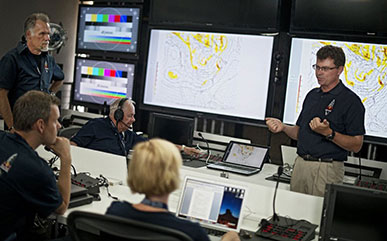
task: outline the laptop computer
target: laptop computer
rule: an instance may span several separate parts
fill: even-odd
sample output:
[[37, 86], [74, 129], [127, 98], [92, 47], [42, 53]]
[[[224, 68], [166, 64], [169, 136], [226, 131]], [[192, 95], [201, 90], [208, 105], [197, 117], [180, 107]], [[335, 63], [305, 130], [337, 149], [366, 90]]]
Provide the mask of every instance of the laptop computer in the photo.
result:
[[178, 207], [176, 213], [177, 217], [194, 221], [199, 222], [200, 225], [205, 228], [222, 232], [234, 231], [239, 232], [242, 221], [243, 213], [243, 204], [246, 199], [247, 189], [248, 188], [223, 182], [218, 182], [187, 176], [184, 181], [183, 187], [180, 195]]
[[246, 175], [251, 175], [257, 173], [261, 171], [266, 160], [267, 160], [269, 151], [269, 147], [252, 144], [242, 143], [231, 141], [228, 145], [222, 160], [220, 162], [214, 163], [207, 165], [207, 168], [236, 173]]

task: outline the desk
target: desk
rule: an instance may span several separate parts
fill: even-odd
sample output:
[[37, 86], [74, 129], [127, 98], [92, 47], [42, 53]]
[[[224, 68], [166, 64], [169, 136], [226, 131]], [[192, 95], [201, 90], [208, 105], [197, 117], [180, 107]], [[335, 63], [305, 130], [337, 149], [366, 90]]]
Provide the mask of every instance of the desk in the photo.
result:
[[[262, 218], [267, 218], [273, 215], [272, 207], [275, 182], [265, 180], [265, 178], [277, 172], [277, 165], [265, 164], [263, 169], [260, 173], [250, 176], [246, 176], [230, 173], [228, 179], [220, 177], [220, 171], [212, 170], [205, 167], [198, 168], [194, 168], [183, 166], [181, 169], [181, 177], [182, 181], [186, 176], [194, 176], [207, 179], [240, 185], [248, 188], [248, 193], [244, 208], [245, 212], [243, 219], [241, 228], [253, 231], [258, 230], [258, 224]], [[126, 184], [126, 161], [124, 157], [78, 147], [71, 146], [71, 150], [73, 163], [78, 172], [89, 172], [92, 176], [96, 177], [101, 174], [110, 180], [113, 179], [122, 184], [109, 187], [109, 190], [113, 196], [117, 196], [120, 200], [124, 200], [135, 203], [141, 201], [144, 196], [137, 194], [132, 194]], [[320, 224], [323, 202], [323, 198], [289, 191], [289, 184], [280, 183], [276, 200], [276, 210], [279, 215], [284, 216], [289, 216], [294, 219], [304, 219], [316, 224]], [[101, 188], [101, 201], [68, 210], [64, 216], [58, 219], [62, 222], [65, 222], [65, 218], [72, 210], [80, 210], [101, 213], [105, 213], [107, 208], [113, 200], [107, 196], [106, 188]], [[170, 211], [175, 212], [177, 208], [179, 196], [181, 191], [181, 187], [170, 195], [169, 202]], [[48, 159], [54, 156], [42, 148], [38, 148], [37, 150], [41, 157]]]

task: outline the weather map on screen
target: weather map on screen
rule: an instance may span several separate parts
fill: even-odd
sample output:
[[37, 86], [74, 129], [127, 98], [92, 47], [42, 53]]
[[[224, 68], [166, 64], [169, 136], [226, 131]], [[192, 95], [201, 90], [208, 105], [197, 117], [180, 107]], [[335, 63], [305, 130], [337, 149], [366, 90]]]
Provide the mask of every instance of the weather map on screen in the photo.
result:
[[242, 34], [233, 34], [163, 30], [152, 29], [151, 33], [144, 93], [144, 104], [175, 108], [187, 110], [226, 115], [259, 120], [263, 120], [265, 116], [269, 82], [271, 60], [273, 44], [273, 37]]
[[341, 41], [294, 38], [292, 41], [290, 59], [285, 105], [284, 114], [284, 122], [290, 124], [295, 124], [298, 117], [301, 111], [303, 102], [306, 95], [311, 89], [319, 86], [312, 65], [316, 63], [316, 54], [319, 48], [329, 44], [341, 47], [346, 55], [346, 61], [343, 72], [340, 78], [344, 84], [358, 95], [362, 101], [366, 109], [365, 117], [366, 135], [387, 138], [387, 90], [386, 86], [387, 82], [387, 45], [376, 44], [355, 42], [345, 42]]
[[140, 9], [138, 8], [99, 7], [81, 6], [80, 8], [78, 36], [78, 49], [82, 50], [96, 50], [111, 51], [129, 53], [136, 53], [137, 49], [137, 41], [139, 25], [139, 19]]
[[74, 84], [74, 100], [84, 102], [103, 105], [106, 100], [106, 104], [111, 104], [116, 98], [129, 98], [132, 96], [134, 75], [134, 70], [135, 66], [133, 64], [112, 62], [91, 60], [89, 59], [77, 59], [76, 62]]

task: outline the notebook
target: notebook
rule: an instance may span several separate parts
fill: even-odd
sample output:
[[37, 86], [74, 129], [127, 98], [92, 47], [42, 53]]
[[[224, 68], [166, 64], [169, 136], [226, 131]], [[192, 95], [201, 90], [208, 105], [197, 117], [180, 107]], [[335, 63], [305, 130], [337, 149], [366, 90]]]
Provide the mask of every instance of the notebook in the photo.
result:
[[232, 172], [245, 175], [251, 175], [260, 172], [262, 169], [264, 164], [268, 157], [269, 149], [268, 147], [251, 144], [242, 143], [231, 141], [228, 145], [222, 160], [220, 162], [214, 163], [207, 165], [207, 168], [219, 170], [224, 171]]
[[184, 181], [183, 187], [180, 195], [179, 202], [176, 214], [179, 218], [187, 219], [193, 221], [199, 222], [202, 227], [212, 230], [222, 231], [223, 232], [234, 231], [239, 232], [243, 216], [242, 209], [247, 192], [246, 187], [242, 187], [237, 185], [201, 179], [196, 177], [186, 177]]

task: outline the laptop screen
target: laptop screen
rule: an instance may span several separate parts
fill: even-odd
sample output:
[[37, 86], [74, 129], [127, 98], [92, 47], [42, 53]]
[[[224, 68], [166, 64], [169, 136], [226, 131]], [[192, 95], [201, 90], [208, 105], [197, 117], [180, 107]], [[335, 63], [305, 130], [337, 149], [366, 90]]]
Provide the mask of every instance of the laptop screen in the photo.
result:
[[246, 188], [230, 184], [218, 183], [206, 180], [203, 180], [191, 177], [186, 177], [180, 198], [176, 216], [194, 221], [198, 221], [203, 226], [227, 232], [231, 230], [239, 232], [242, 215], [241, 215], [244, 200], [246, 195]]
[[262, 168], [265, 160], [268, 156], [268, 147], [258, 146], [259, 145], [249, 144], [239, 143], [231, 141], [228, 146], [224, 156], [223, 161], [224, 162], [232, 163], [251, 167]]

